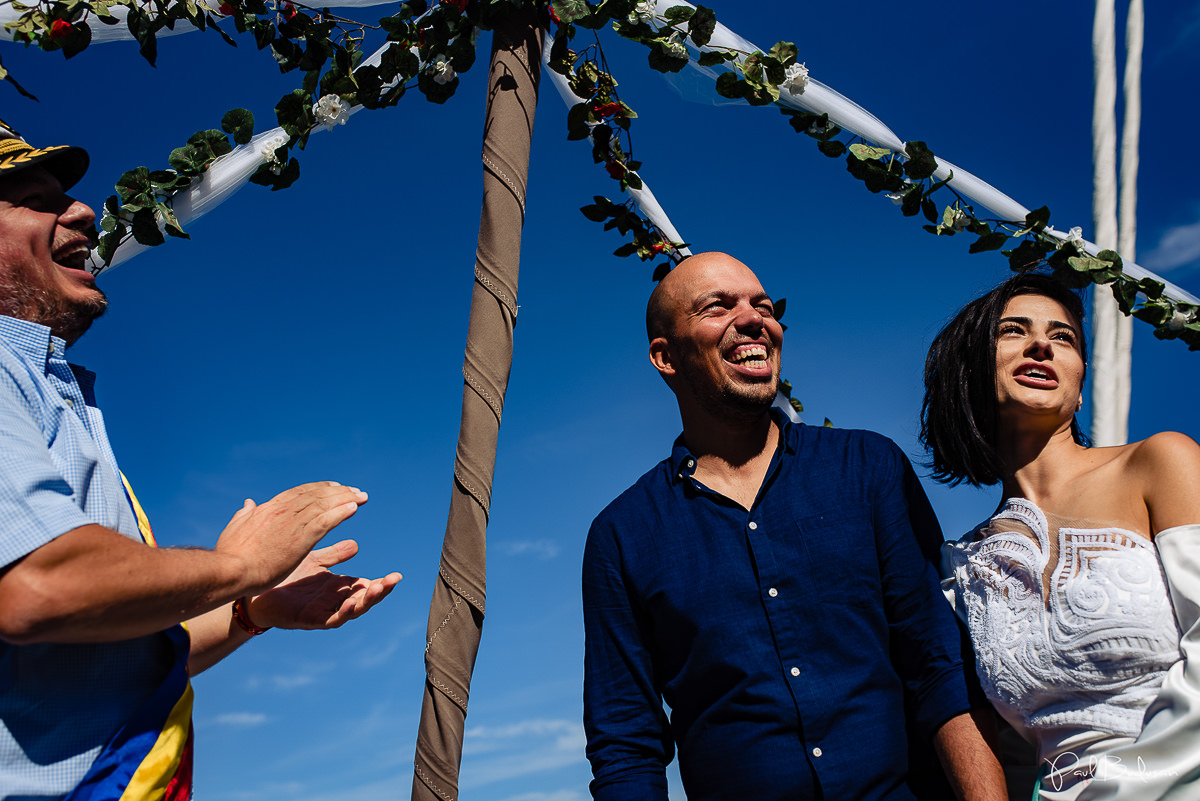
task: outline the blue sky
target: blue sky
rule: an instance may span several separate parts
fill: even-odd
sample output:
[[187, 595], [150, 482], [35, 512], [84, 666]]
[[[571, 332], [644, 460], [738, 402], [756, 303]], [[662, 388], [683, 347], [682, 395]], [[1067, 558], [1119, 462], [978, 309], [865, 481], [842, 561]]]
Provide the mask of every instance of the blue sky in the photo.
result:
[[[351, 567], [372, 576], [399, 569], [406, 577], [385, 605], [336, 633], [271, 632], [197, 680], [197, 796], [208, 801], [349, 801], [408, 796], [423, 677], [424, 628], [450, 493], [479, 200], [485, 38], [480, 61], [446, 106], [432, 106], [414, 92], [393, 110], [358, 114], [344, 127], [312, 137], [297, 185], [277, 194], [252, 186], [190, 228], [193, 237], [141, 256], [102, 278], [113, 308], [74, 349], [73, 359], [101, 373], [98, 390], [116, 451], [164, 543], [210, 545], [243, 498], [265, 499], [295, 483], [328, 478], [363, 487], [372, 499], [341, 531], [363, 545]], [[461, 784], [463, 797], [516, 801], [578, 801], [587, 797], [580, 696], [583, 652], [578, 579], [583, 542], [592, 516], [666, 453], [679, 427], [673, 400], [646, 361], [642, 321], [651, 268], [610, 254], [622, 240], [583, 218], [577, 207], [616, 189], [582, 143], [566, 141], [565, 106], [547, 86], [535, 130], [514, 365], [501, 435], [489, 535], [488, 614], [472, 692]], [[881, 430], [919, 460], [915, 435], [923, 354], [935, 331], [962, 303], [1008, 275], [1002, 256], [967, 254], [965, 238], [933, 238], [822, 155], [773, 109], [684, 103], [644, 61], [644, 51], [606, 34], [603, 41], [625, 99], [637, 110], [633, 153], [675, 224], [696, 249], [728, 250], [756, 269], [769, 292], [788, 299], [783, 367], [811, 422]], [[908, 5], [863, 0], [855, 5], [714, 2], [720, 20], [761, 46], [794, 40], [812, 75], [868, 108], [904, 139], [917, 139], [1031, 207], [1047, 204], [1057, 228], [1090, 227], [1091, 15], [1076, 4], [1017, 2], [1000, 10], [971, 3]], [[148, 67], [129, 44], [98, 45], [70, 62], [6, 43], [2, 59], [42, 101], [36, 105], [8, 90], [3, 116], [36, 143], [77, 142], [92, 151], [93, 168], [75, 194], [98, 207], [121, 172], [141, 163], [156, 169], [195, 129], [216, 127], [225, 109], [245, 105], [269, 128], [273, 103], [294, 84], [248, 43], [233, 51], [213, 36], [193, 34], [161, 41], [158, 69]], [[1189, 97], [1200, 63], [1200, 2], [1151, 5], [1147, 22], [1139, 212], [1139, 261], [1200, 295], [1200, 197], [1186, 143], [1199, 121]], [[1135, 328], [1132, 438], [1169, 428], [1200, 436], [1194, 410], [1200, 356], [1177, 342], [1160, 342], [1139, 322]], [[949, 490], [925, 482], [947, 533], [958, 534], [992, 510], [997, 491]]]

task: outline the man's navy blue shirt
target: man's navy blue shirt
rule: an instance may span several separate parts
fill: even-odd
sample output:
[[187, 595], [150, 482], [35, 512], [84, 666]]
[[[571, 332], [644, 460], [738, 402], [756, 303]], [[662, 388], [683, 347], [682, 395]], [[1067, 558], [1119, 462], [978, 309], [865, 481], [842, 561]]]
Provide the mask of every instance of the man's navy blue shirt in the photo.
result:
[[709, 799], [913, 799], [907, 783], [909, 730], [924, 750], [939, 725], [970, 707], [958, 627], [939, 589], [934, 561], [943, 537], [907, 458], [890, 440], [876, 433], [792, 425], [777, 414], [781, 441], [750, 511], [692, 479], [696, 461], [680, 438], [671, 454], [604, 510], [592, 524], [584, 554], [583, 587], [586, 632], [585, 723], [593, 772], [592, 793], [596, 799], [666, 799], [665, 767], [678, 744], [682, 779], [690, 801]]

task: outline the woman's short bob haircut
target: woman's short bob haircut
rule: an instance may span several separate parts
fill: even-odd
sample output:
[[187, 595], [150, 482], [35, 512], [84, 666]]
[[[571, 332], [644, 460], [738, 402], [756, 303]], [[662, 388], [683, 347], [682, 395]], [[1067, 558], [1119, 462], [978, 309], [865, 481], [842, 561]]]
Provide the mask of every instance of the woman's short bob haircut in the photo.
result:
[[[1084, 311], [1080, 296], [1049, 274], [1023, 272], [966, 305], [936, 336], [927, 355], [924, 374], [925, 391], [921, 414], [920, 440], [930, 454], [928, 465], [938, 481], [954, 485], [965, 482], [973, 486], [993, 485], [1001, 480], [1003, 471], [996, 449], [997, 390], [995, 377], [997, 332], [1004, 309], [1012, 298], [1022, 295], [1041, 295], [1058, 302], [1073, 316], [1080, 329], [1079, 344], [1086, 374], [1087, 346], [1083, 331]], [[1088, 444], [1076, 421], [1072, 419], [1072, 433], [1077, 444]]]

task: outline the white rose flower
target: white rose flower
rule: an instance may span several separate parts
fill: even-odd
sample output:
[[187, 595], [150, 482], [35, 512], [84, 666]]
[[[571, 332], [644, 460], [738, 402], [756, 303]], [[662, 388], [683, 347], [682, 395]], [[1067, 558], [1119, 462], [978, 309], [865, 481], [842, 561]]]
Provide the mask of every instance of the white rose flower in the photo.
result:
[[793, 64], [785, 69], [785, 80], [783, 84], [792, 95], [798, 95], [804, 92], [809, 82], [809, 72], [804, 64]]
[[439, 55], [434, 58], [427, 68], [428, 71], [435, 83], [439, 85], [443, 85], [452, 81], [456, 78], [456, 72], [445, 56]]
[[687, 48], [678, 32], [673, 32], [668, 39], [660, 43], [660, 49], [669, 56], [680, 58], [688, 58], [688, 53]]
[[1080, 252], [1084, 252], [1084, 241], [1082, 235], [1082, 228], [1077, 226], [1071, 228], [1068, 232], [1064, 240], [1063, 244], [1073, 244]]
[[275, 151], [287, 143], [288, 139], [284, 134], [276, 134], [262, 141], [260, 148], [260, 154], [273, 173], [279, 174], [283, 166]]
[[317, 119], [318, 123], [324, 125], [327, 131], [338, 125], [344, 125], [349, 115], [349, 106], [342, 98], [335, 94], [328, 94], [321, 97], [313, 107], [313, 112]]
[[904, 195], [900, 193], [889, 192], [884, 195], [895, 205], [901, 205], [904, 199]]
[[1182, 331], [1186, 325], [1191, 322], [1191, 315], [1178, 309], [1167, 323], [1167, 328], [1174, 332]]
[[956, 233], [961, 232], [966, 229], [966, 227], [970, 221], [969, 215], [961, 209], [956, 209], [951, 222], [951, 227]]
[[642, 0], [642, 2], [638, 2], [634, 10], [629, 16], [629, 22], [632, 24], [645, 23], [650, 23], [655, 19], [656, 3], [654, 0]]

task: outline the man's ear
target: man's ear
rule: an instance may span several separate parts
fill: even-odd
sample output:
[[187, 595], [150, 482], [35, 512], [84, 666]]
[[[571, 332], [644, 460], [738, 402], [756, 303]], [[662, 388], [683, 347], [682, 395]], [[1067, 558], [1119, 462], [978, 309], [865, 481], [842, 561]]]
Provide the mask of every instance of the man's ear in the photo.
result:
[[668, 341], [665, 337], [657, 337], [650, 342], [649, 349], [649, 360], [664, 379], [674, 375], [676, 371], [674, 360]]

